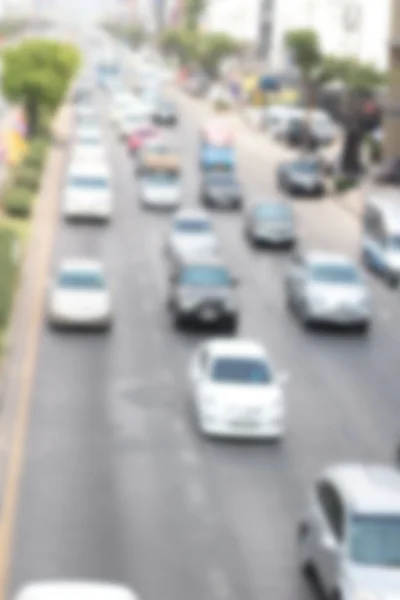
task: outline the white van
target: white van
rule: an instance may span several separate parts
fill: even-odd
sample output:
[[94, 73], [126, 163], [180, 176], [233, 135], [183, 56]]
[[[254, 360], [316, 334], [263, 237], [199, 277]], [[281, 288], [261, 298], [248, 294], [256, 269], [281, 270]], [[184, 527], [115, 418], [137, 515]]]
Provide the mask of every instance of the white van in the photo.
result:
[[400, 281], [400, 197], [397, 193], [398, 198], [377, 195], [367, 200], [363, 219], [362, 250], [363, 259], [367, 267], [382, 275], [393, 288], [398, 285]]
[[301, 119], [304, 115], [304, 109], [299, 107], [280, 105], [273, 105], [265, 109], [265, 125], [271, 136], [277, 139], [283, 138], [291, 122], [295, 119]]

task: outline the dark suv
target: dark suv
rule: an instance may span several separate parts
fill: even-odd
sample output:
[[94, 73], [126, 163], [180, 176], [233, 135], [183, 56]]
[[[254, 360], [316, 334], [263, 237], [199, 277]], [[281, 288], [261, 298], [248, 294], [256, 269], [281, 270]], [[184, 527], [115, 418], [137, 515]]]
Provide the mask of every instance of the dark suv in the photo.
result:
[[175, 325], [179, 327], [190, 322], [205, 325], [220, 325], [232, 331], [236, 330], [238, 323], [238, 303], [236, 289], [238, 283], [227, 267], [220, 259], [212, 258], [192, 258], [175, 262], [170, 274], [170, 282], [168, 296], [168, 305], [174, 320]]

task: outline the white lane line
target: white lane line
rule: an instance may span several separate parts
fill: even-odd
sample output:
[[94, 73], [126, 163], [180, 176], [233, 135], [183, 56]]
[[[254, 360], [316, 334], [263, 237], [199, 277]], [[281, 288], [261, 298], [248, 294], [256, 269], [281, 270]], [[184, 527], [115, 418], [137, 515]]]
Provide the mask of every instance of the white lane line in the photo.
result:
[[208, 575], [208, 582], [213, 596], [215, 600], [226, 600], [231, 597], [231, 594], [227, 579], [224, 573], [221, 569], [213, 567], [209, 570]]

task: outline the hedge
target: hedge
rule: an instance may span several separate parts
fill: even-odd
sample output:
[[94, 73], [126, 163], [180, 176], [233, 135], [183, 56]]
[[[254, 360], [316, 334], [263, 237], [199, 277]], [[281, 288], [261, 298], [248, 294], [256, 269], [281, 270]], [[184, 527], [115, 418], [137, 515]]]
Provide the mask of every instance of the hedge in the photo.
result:
[[2, 201], [4, 209], [9, 216], [20, 218], [27, 218], [31, 215], [34, 198], [34, 193], [29, 189], [16, 186], [12, 186], [5, 191]]
[[48, 146], [48, 140], [40, 137], [31, 142], [29, 149], [23, 161], [24, 165], [33, 167], [42, 168], [46, 159]]
[[0, 329], [4, 329], [7, 325], [12, 307], [13, 296], [15, 287], [18, 269], [15, 254], [15, 246], [18, 242], [18, 238], [11, 230], [4, 228], [0, 228]]
[[36, 192], [39, 186], [41, 177], [41, 166], [32, 167], [23, 163], [17, 167], [14, 176], [14, 183], [17, 187], [26, 188], [32, 192]]

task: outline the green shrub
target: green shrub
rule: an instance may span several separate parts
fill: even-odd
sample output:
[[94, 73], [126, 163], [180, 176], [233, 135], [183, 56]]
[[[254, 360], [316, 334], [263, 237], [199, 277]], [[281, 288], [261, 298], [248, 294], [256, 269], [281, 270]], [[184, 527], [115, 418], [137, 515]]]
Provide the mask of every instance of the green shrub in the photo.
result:
[[30, 216], [32, 209], [34, 196], [31, 190], [17, 186], [15, 187], [11, 187], [4, 192], [3, 199], [3, 206], [8, 215], [20, 218], [27, 218]]
[[353, 188], [357, 185], [357, 179], [348, 175], [340, 174], [333, 178], [334, 189], [338, 192], [344, 192]]
[[32, 142], [24, 159], [23, 164], [27, 166], [39, 168], [39, 169], [43, 167], [46, 157], [48, 145], [48, 141], [42, 138], [38, 138]]
[[41, 175], [41, 169], [36, 167], [29, 166], [22, 163], [15, 171], [14, 182], [17, 187], [25, 188], [30, 191], [34, 192], [38, 189], [40, 181]]
[[0, 329], [4, 329], [8, 322], [12, 306], [13, 296], [17, 274], [17, 264], [15, 258], [15, 245], [18, 241], [16, 235], [11, 231], [4, 228], [0, 228]]

